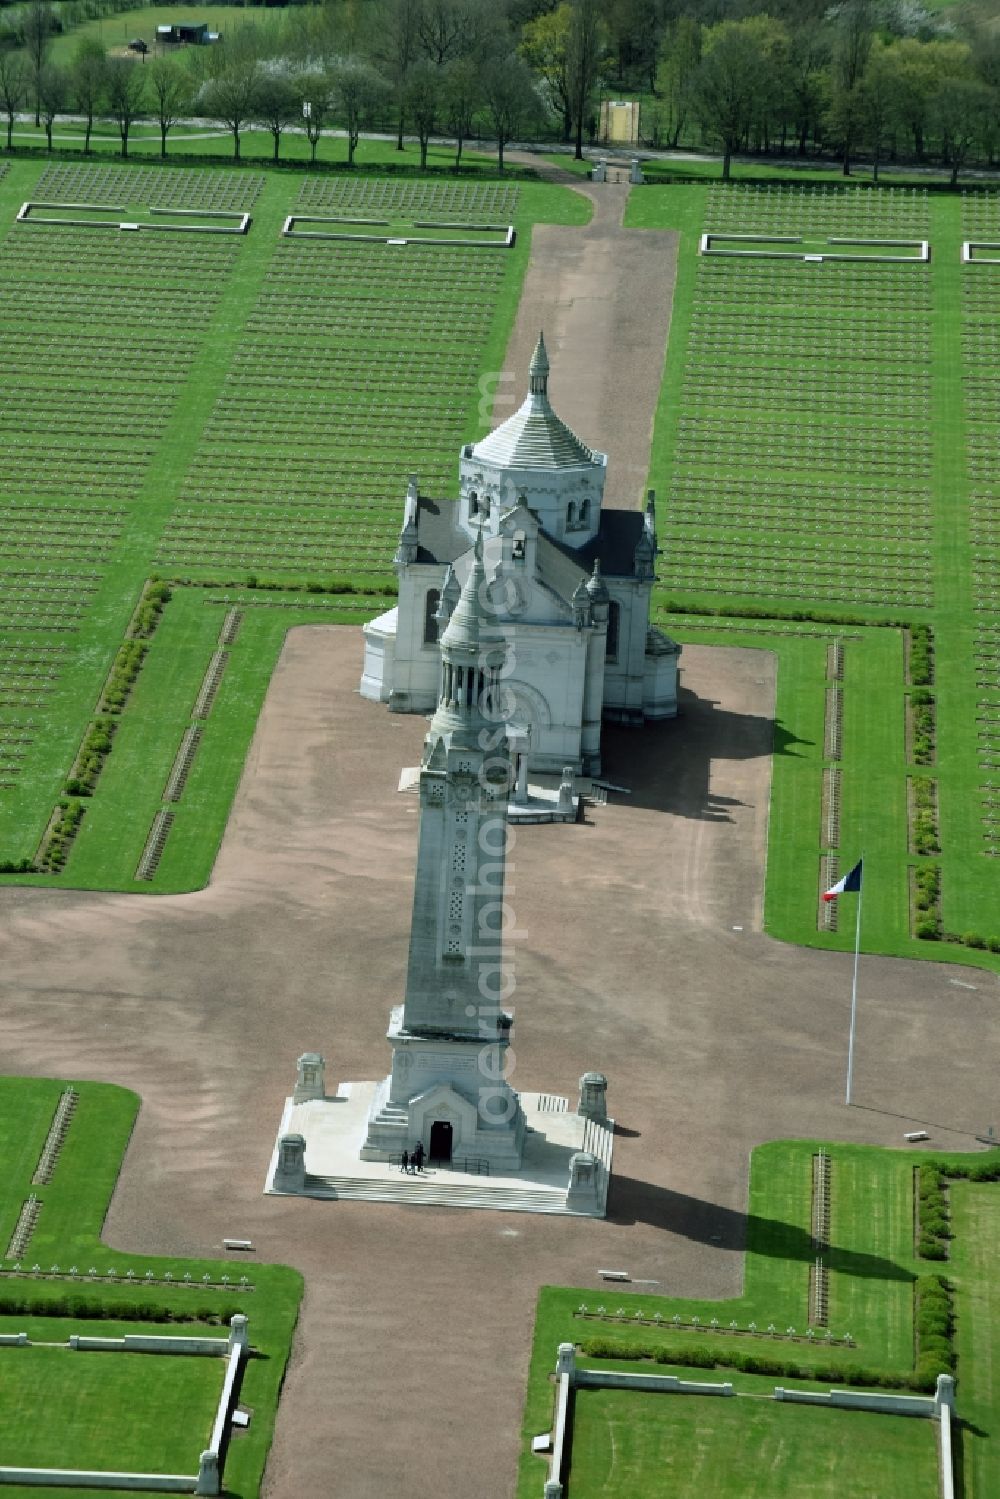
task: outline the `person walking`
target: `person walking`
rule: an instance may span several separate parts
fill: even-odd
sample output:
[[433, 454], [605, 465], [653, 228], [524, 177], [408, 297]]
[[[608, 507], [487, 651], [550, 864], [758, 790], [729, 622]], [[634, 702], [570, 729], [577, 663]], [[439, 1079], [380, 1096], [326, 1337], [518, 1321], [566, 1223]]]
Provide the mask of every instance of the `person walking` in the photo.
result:
[[422, 1171], [424, 1155], [424, 1149], [422, 1141], [419, 1141], [414, 1152], [412, 1157], [414, 1170], [418, 1173]]
[[401, 1157], [401, 1172], [404, 1174], [408, 1174], [409, 1168], [409, 1156], [408, 1151], [404, 1150]]

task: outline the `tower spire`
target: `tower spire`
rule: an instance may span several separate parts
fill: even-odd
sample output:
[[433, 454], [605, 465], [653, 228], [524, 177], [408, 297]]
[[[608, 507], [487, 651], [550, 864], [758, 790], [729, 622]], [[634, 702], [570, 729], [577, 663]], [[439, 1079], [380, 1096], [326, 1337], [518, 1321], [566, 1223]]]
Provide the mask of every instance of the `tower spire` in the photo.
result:
[[541, 330], [529, 366], [529, 393], [534, 396], [540, 396], [547, 400], [547, 384], [550, 367], [543, 334]]

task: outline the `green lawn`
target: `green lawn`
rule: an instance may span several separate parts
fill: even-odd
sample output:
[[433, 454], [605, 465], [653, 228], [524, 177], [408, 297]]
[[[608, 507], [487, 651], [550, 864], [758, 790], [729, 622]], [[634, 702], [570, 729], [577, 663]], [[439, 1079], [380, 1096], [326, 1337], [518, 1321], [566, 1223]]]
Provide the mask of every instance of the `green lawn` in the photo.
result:
[[[995, 664], [1000, 602], [993, 521], [997, 487], [987, 448], [995, 395], [980, 373], [990, 361], [988, 330], [1000, 304], [1000, 277], [958, 261], [961, 239], [1000, 224], [998, 194], [950, 195], [898, 189], [879, 191], [791, 181], [768, 189], [718, 183], [639, 189], [629, 199], [628, 223], [680, 230], [681, 247], [669, 345], [651, 465], [666, 558], [658, 603], [664, 623], [681, 639], [757, 645], [779, 654], [779, 739], [773, 784], [765, 916], [768, 931], [784, 939], [830, 947], [851, 946], [854, 913], [845, 900], [839, 932], [817, 929], [824, 854], [839, 857], [841, 873], [863, 853], [867, 868], [863, 944], [869, 950], [998, 966], [985, 941], [999, 938], [994, 773], [1000, 769], [1000, 740], [992, 730], [1000, 689]], [[832, 234], [931, 239], [931, 265], [874, 265], [704, 259], [696, 254], [700, 233], [721, 232], [800, 233], [816, 241]], [[924, 767], [907, 737], [906, 626], [927, 622], [934, 629], [936, 753]], [[910, 893], [911, 871], [923, 862], [940, 869], [942, 931], [977, 939], [974, 947], [917, 942]], [[937, 795], [940, 856], [913, 856], [907, 817], [907, 778], [926, 777]], [[824, 741], [829, 645], [839, 637], [844, 641], [843, 732], [839, 753]], [[824, 767], [840, 777], [840, 814], [832, 841], [822, 815]], [[774, 624], [731, 617], [747, 610], [763, 615], [820, 614], [819, 623]]]
[[667, 1495], [678, 1499], [807, 1499], [933, 1499], [938, 1494], [935, 1431], [930, 1421], [773, 1402], [770, 1383], [758, 1379], [735, 1399], [644, 1394], [607, 1390], [580, 1390], [575, 1400], [571, 1465], [567, 1492], [570, 1499], [630, 1499], [634, 1495]]
[[[6, 1333], [25, 1331], [33, 1341], [64, 1342], [72, 1332], [115, 1337], [132, 1330], [225, 1336], [217, 1319], [237, 1309], [249, 1315], [252, 1346], [262, 1355], [248, 1361], [241, 1397], [255, 1412], [250, 1430], [231, 1446], [226, 1466], [226, 1492], [240, 1499], [255, 1499], [272, 1437], [278, 1399], [303, 1287], [298, 1273], [280, 1266], [123, 1254], [101, 1242], [103, 1224], [138, 1108], [137, 1096], [119, 1087], [73, 1081], [80, 1099], [49, 1184], [31, 1186], [31, 1178], [57, 1102], [68, 1083], [50, 1079], [0, 1078], [0, 1143], [10, 1141], [0, 1179], [0, 1329]], [[0, 1359], [0, 1425], [4, 1429], [3, 1462], [73, 1464], [72, 1453], [78, 1451], [77, 1466], [162, 1467], [192, 1473], [209, 1431], [221, 1382], [221, 1364], [209, 1359], [67, 1352], [6, 1349]], [[16, 1271], [5, 1251], [22, 1203], [32, 1191], [42, 1202], [36, 1228]], [[170, 1312], [169, 1322], [135, 1321], [140, 1306]], [[38, 1412], [50, 1407], [60, 1420], [39, 1421]], [[83, 1316], [83, 1307], [100, 1307], [101, 1317]], [[12, 1438], [16, 1431], [23, 1438], [15, 1456]], [[29, 1492], [14, 1486], [12, 1499]]]
[[131, 1353], [82, 1353], [68, 1349], [36, 1346], [0, 1350], [0, 1417], [3, 1463], [147, 1472], [194, 1473], [209, 1438], [221, 1391], [225, 1365], [221, 1358]]
[[[679, 1373], [695, 1380], [731, 1379], [738, 1391], [769, 1395], [776, 1383], [826, 1389], [883, 1375], [905, 1386], [914, 1370], [914, 1296], [917, 1279], [943, 1273], [953, 1287], [960, 1427], [959, 1449], [964, 1470], [964, 1499], [991, 1493], [1000, 1408], [997, 1350], [1000, 1346], [1000, 1296], [996, 1291], [997, 1238], [1000, 1231], [1000, 1183], [954, 1182], [950, 1188], [952, 1239], [945, 1263], [915, 1258], [913, 1172], [922, 1161], [968, 1167], [971, 1158], [825, 1143], [831, 1161], [830, 1244], [824, 1258], [830, 1273], [830, 1330], [838, 1341], [808, 1335], [809, 1267], [817, 1252], [811, 1237], [812, 1161], [817, 1142], [775, 1141], [757, 1148], [752, 1154], [747, 1215], [741, 1223], [722, 1224], [725, 1240], [746, 1245], [743, 1295], [717, 1302], [655, 1296], [618, 1284], [591, 1290], [547, 1286], [540, 1292], [525, 1406], [519, 1499], [532, 1499], [540, 1487], [542, 1468], [529, 1440], [551, 1425], [555, 1353], [560, 1341], [576, 1343], [585, 1367]], [[579, 1394], [574, 1425], [571, 1499], [592, 1493], [660, 1492], [654, 1474], [664, 1474], [662, 1492], [672, 1494], [684, 1471], [701, 1474], [702, 1484], [680, 1493], [758, 1493], [750, 1486], [766, 1473], [784, 1438], [777, 1422], [793, 1407], [588, 1390]], [[775, 1493], [826, 1493], [817, 1483], [836, 1483], [836, 1443], [845, 1441], [877, 1465], [897, 1423], [866, 1415], [861, 1423], [869, 1438], [850, 1425], [814, 1469], [793, 1435], [776, 1466]], [[934, 1482], [933, 1433], [926, 1423], [910, 1420], [914, 1446], [895, 1454], [911, 1493]], [[844, 1493], [892, 1495], [895, 1480], [874, 1469], [840, 1476]], [[751, 1355], [790, 1372], [763, 1376], [731, 1370], [732, 1361]], [[716, 1422], [743, 1423], [744, 1438], [727, 1435], [728, 1451], [709, 1444]], [[676, 1472], [665, 1465], [676, 1442], [688, 1453]], [[917, 1429], [928, 1432], [927, 1477], [924, 1472]], [[819, 1411], [802, 1411], [784, 1431], [793, 1433]]]
[[960, 1398], [961, 1427], [959, 1441], [965, 1499], [986, 1499], [995, 1486], [997, 1441], [1000, 1436], [1000, 1278], [996, 1272], [1000, 1239], [1000, 1192], [993, 1183], [956, 1182], [950, 1189], [953, 1240], [947, 1273], [958, 1289], [961, 1310], [957, 1323], [957, 1344], [961, 1377]]
[[[395, 584], [391, 563], [407, 475], [415, 471], [428, 493], [454, 494], [459, 446], [487, 427], [492, 387], [481, 371], [500, 369], [537, 220], [581, 222], [590, 208], [575, 195], [543, 185], [432, 179], [343, 178], [150, 166], [15, 163], [0, 183], [0, 255], [8, 347], [24, 372], [0, 411], [0, 427], [12, 459], [0, 480], [3, 670], [0, 674], [0, 861], [37, 861], [42, 837], [67, 781], [146, 579], [156, 572], [178, 583], [163, 615], [62, 872], [20, 875], [38, 884], [174, 890], [202, 885], [210, 872], [269, 675], [288, 626], [305, 622], [359, 622], [389, 604]], [[254, 226], [246, 237], [128, 235], [69, 227], [13, 225], [14, 209], [28, 197], [120, 203], [124, 208], [252, 209]], [[352, 216], [516, 223], [519, 238], [513, 250], [285, 240], [279, 228], [292, 209]], [[244, 615], [208, 717], [196, 713], [200, 688], [219, 645], [230, 598]], [[163, 799], [186, 730], [201, 726], [202, 737], [179, 802]], [[160, 810], [175, 816], [154, 878], [136, 884], [136, 872]], [[39, 341], [60, 355], [38, 362]]]

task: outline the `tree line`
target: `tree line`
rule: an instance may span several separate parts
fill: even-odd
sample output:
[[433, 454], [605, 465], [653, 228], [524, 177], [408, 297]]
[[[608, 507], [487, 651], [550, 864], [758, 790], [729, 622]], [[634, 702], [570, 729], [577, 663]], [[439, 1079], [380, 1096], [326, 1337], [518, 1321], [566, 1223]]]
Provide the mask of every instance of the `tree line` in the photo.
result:
[[50, 49], [59, 24], [49, 0], [31, 0], [16, 13], [17, 50], [0, 50], [0, 108], [6, 116], [8, 151], [19, 111], [31, 107], [52, 148], [53, 125], [61, 114], [82, 118], [87, 153], [96, 117], [116, 122], [124, 157], [137, 119], [155, 120], [164, 156], [170, 131], [184, 118], [206, 118], [226, 126], [238, 159], [242, 133], [251, 126], [270, 132], [277, 161], [284, 132], [298, 126], [308, 138], [313, 160], [324, 129], [344, 130], [350, 164], [363, 131], [392, 130], [399, 151], [415, 136], [423, 167], [432, 136], [454, 140], [456, 168], [468, 140], [484, 134], [497, 143], [500, 171], [509, 142], [530, 135], [570, 141], [578, 158], [596, 135], [602, 97], [640, 93], [643, 143], [652, 148], [708, 147], [721, 153], [724, 178], [736, 153], [837, 155], [846, 176], [863, 152], [876, 176], [886, 159], [936, 160], [948, 167], [953, 183], [972, 160], [994, 165], [1000, 116], [1000, 32], [978, 21], [974, 0], [953, 19], [926, 11], [918, 0], [771, 0], [767, 8], [748, 0], [336, 0], [255, 12], [262, 20], [235, 22], [221, 43], [151, 58], [108, 57], [99, 43], [82, 38], [68, 66], [54, 64]]

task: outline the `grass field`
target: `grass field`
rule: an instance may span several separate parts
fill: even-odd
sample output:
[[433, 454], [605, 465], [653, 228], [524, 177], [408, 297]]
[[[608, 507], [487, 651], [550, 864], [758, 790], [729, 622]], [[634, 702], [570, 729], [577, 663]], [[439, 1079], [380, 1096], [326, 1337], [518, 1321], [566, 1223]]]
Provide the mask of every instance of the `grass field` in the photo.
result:
[[[255, 1499], [272, 1435], [277, 1402], [302, 1292], [301, 1276], [281, 1266], [247, 1265], [247, 1285], [241, 1285], [229, 1265], [212, 1261], [119, 1255], [99, 1238], [138, 1106], [135, 1094], [107, 1085], [73, 1081], [79, 1100], [49, 1183], [32, 1185], [32, 1176], [65, 1082], [49, 1079], [0, 1078], [0, 1143], [4, 1167], [0, 1175], [0, 1294], [5, 1300], [0, 1332], [26, 1332], [33, 1341], [59, 1343], [75, 1332], [115, 1337], [127, 1332], [161, 1331], [175, 1335], [225, 1335], [210, 1319], [237, 1307], [249, 1316], [252, 1345], [264, 1356], [248, 1361], [241, 1396], [255, 1411], [251, 1428], [230, 1450], [226, 1466], [226, 1492], [241, 1499]], [[3, 1350], [0, 1360], [0, 1426], [3, 1430], [3, 1461], [40, 1465], [99, 1466], [193, 1472], [210, 1429], [222, 1379], [221, 1361], [173, 1356], [80, 1353], [41, 1348]], [[32, 1192], [41, 1202], [37, 1224], [20, 1259], [7, 1253], [22, 1204]], [[136, 1307], [145, 1305], [170, 1311], [169, 1322], [136, 1321]], [[101, 1306], [100, 1319], [81, 1315], [75, 1303]], [[9, 1310], [10, 1298], [28, 1298], [30, 1310]], [[12, 1499], [32, 1491], [8, 1486]]]
[[[1000, 636], [996, 476], [987, 451], [998, 391], [991, 371], [1000, 283], [989, 267], [960, 265], [961, 239], [999, 231], [1000, 196], [986, 191], [947, 196], [916, 189], [835, 188], [817, 184], [712, 185], [633, 192], [629, 223], [680, 229], [682, 249], [651, 475], [661, 498], [661, 536], [670, 562], [658, 600], [665, 623], [684, 640], [725, 640], [776, 649], [780, 657], [778, 715], [789, 742], [775, 764], [766, 906], [767, 930], [788, 940], [844, 947], [853, 939], [851, 912], [840, 931], [823, 930], [818, 891], [863, 854], [867, 865], [864, 947], [901, 955], [958, 958], [997, 967], [987, 942], [998, 937], [1000, 823], [997, 644]], [[701, 231], [931, 239], [931, 264], [831, 264], [700, 258], [695, 251]], [[933, 628], [933, 680], [918, 686], [907, 673], [907, 627]], [[916, 853], [910, 804], [918, 781], [934, 806], [931, 852]], [[916, 911], [911, 880], [921, 864], [939, 872], [939, 899], [929, 913]], [[965, 947], [916, 941], [916, 922], [926, 917], [936, 929], [974, 939]], [[732, 618], [742, 610], [765, 616], [819, 613], [829, 621], [777, 626]], [[933, 745], [925, 754], [918, 740], [918, 712], [931, 714]], [[828, 646], [843, 642], [842, 673], [832, 671]], [[685, 612], [718, 613], [718, 624]]]
[[199, 1455], [210, 1437], [224, 1374], [223, 1359], [130, 1353], [90, 1354], [50, 1347], [34, 1346], [0, 1351], [0, 1420], [3, 1430], [3, 1462], [8, 1465], [51, 1466], [168, 1473], [196, 1472]]
[[[529, 251], [533, 221], [580, 221], [588, 206], [563, 190], [527, 183], [340, 178], [184, 169], [15, 163], [0, 184], [0, 327], [21, 375], [0, 403], [0, 426], [10, 460], [0, 481], [2, 603], [0, 607], [0, 862], [34, 865], [67, 788], [84, 812], [61, 873], [26, 874], [35, 882], [163, 890], [195, 887], [207, 880], [271, 669], [288, 625], [310, 621], [359, 622], [388, 602], [405, 477], [414, 471], [428, 493], [453, 495], [460, 444], [486, 427], [492, 388], [482, 372], [500, 368]], [[317, 214], [517, 224], [513, 250], [282, 240], [280, 224], [291, 210]], [[124, 209], [251, 210], [255, 221], [247, 237], [135, 234], [13, 223], [16, 205], [29, 198], [116, 203]], [[103, 727], [102, 692], [147, 579], [155, 573], [198, 586], [175, 586], [125, 706], [111, 709], [111, 752], [93, 785], [78, 793], [80, 749]], [[232, 640], [221, 638], [233, 608]]]
[[787, 1499], [913, 1499], [934, 1499], [938, 1492], [935, 1432], [930, 1422], [904, 1417], [776, 1403], [770, 1398], [773, 1386], [762, 1380], [745, 1380], [736, 1399], [674, 1397], [606, 1390], [581, 1390], [575, 1401], [572, 1454], [567, 1493], [570, 1499], [621, 1499], [638, 1494], [669, 1494], [672, 1499]]
[[[812, 1162], [817, 1143], [781, 1141], [758, 1147], [752, 1155], [746, 1223], [731, 1225], [725, 1240], [746, 1245], [744, 1292], [739, 1298], [719, 1302], [660, 1297], [609, 1284], [600, 1292], [546, 1286], [540, 1293], [525, 1408], [519, 1499], [530, 1499], [539, 1491], [542, 1468], [529, 1440], [550, 1424], [553, 1392], [550, 1376], [559, 1342], [575, 1343], [585, 1366], [637, 1371], [649, 1367], [695, 1379], [731, 1379], [738, 1390], [769, 1396], [776, 1383], [814, 1389], [861, 1381], [883, 1371], [905, 1384], [913, 1369], [915, 1353], [914, 1297], [917, 1280], [942, 1271], [953, 1288], [957, 1355], [960, 1470], [964, 1498], [990, 1493], [1000, 1421], [1000, 1384], [996, 1368], [1000, 1337], [1000, 1297], [995, 1292], [1000, 1183], [952, 1183], [950, 1257], [944, 1264], [915, 1257], [913, 1171], [924, 1160], [967, 1167], [970, 1159], [838, 1144], [823, 1145], [831, 1159], [829, 1248], [824, 1257], [830, 1273], [829, 1343], [821, 1332], [809, 1339], [809, 1267], [817, 1252], [812, 1239]], [[877, 1464], [897, 1441], [879, 1415], [866, 1437], [848, 1423], [829, 1448], [819, 1438], [815, 1467], [802, 1441], [809, 1425], [803, 1414], [786, 1428], [764, 1403], [585, 1391], [577, 1398], [570, 1499], [593, 1493], [661, 1492], [823, 1494], [837, 1480], [838, 1445]], [[830, 1493], [877, 1494], [936, 1492], [933, 1433], [925, 1448], [916, 1433], [896, 1451], [901, 1487], [888, 1471], [843, 1469]], [[731, 1362], [749, 1355], [800, 1371], [766, 1378], [733, 1370]], [[677, 1488], [686, 1474], [701, 1474], [701, 1487]], [[769, 1471], [773, 1460], [775, 1488], [754, 1488]], [[675, 1471], [668, 1453], [675, 1445], [685, 1455]]]

